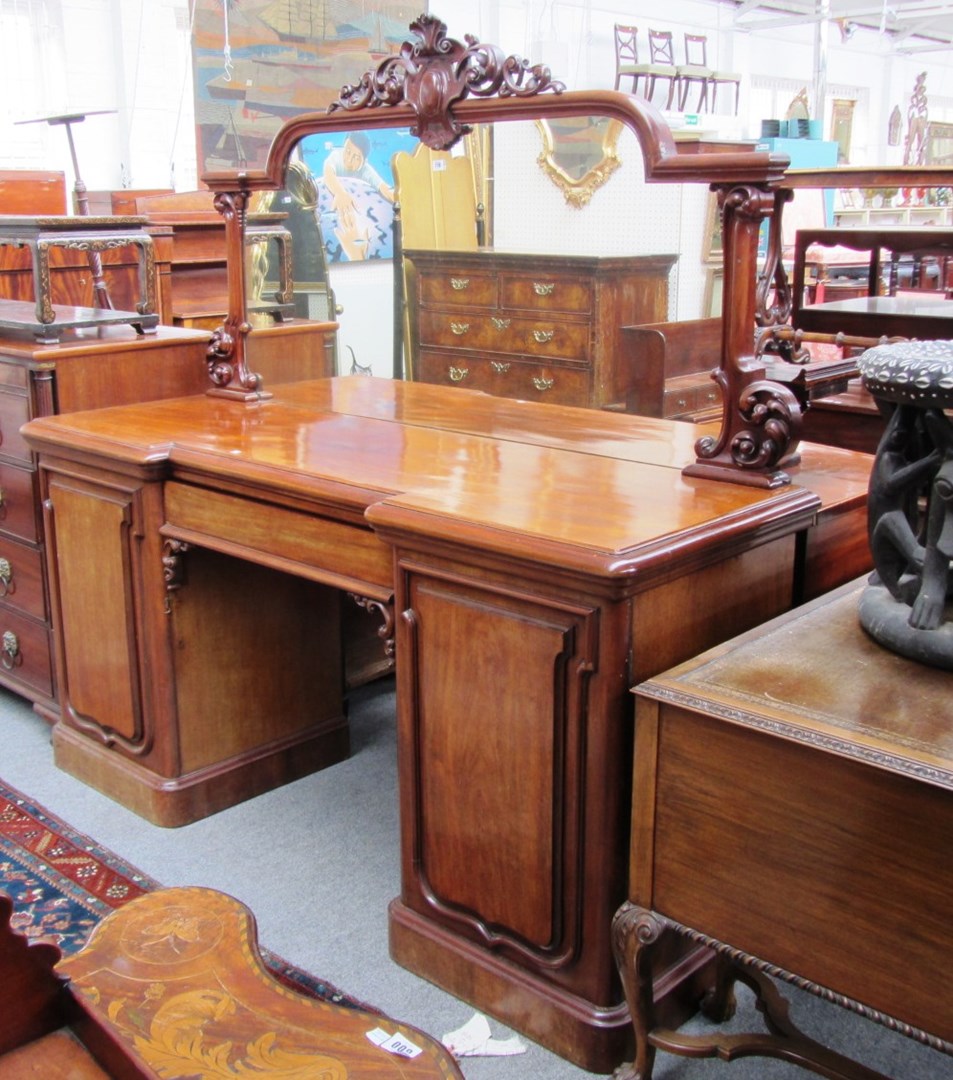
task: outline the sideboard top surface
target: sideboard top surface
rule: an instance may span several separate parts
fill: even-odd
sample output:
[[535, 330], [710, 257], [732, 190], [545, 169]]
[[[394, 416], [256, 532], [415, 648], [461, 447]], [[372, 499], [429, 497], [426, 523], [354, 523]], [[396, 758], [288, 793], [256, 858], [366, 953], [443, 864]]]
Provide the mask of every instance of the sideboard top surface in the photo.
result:
[[[701, 558], [722, 557], [734, 546], [749, 547], [809, 526], [824, 501], [810, 489], [810, 470], [802, 466], [801, 483], [774, 490], [686, 479], [680, 473], [701, 430], [694, 426], [595, 411], [506, 400], [454, 389], [362, 377], [341, 377], [275, 387], [274, 397], [248, 406], [206, 395], [40, 419], [24, 430], [35, 450], [89, 454], [135, 468], [166, 469], [168, 475], [197, 470], [272, 494], [309, 499], [350, 491], [355, 508], [400, 500], [405, 510], [421, 517], [460, 522], [513, 549], [529, 540], [550, 546], [546, 561], [582, 561], [606, 576], [623, 576], [671, 561], [676, 549], [696, 548]], [[829, 486], [831, 499], [864, 500], [867, 482], [866, 456], [831, 456], [818, 447], [819, 477]], [[837, 473], [853, 461], [853, 475]]]

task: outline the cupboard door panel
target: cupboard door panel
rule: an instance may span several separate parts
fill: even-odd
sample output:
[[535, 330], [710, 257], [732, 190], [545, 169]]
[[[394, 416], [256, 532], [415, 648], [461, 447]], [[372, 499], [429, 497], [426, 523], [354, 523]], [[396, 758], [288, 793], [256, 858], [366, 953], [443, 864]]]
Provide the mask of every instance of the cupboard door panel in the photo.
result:
[[94, 493], [72, 485], [68, 479], [53, 479], [49, 492], [54, 532], [50, 555], [57, 581], [63, 585], [58, 591], [65, 650], [64, 702], [74, 715], [131, 741], [138, 740], [142, 731], [133, 600], [131, 533], [133, 514], [132, 498], [128, 493], [105, 491]]
[[580, 772], [584, 755], [581, 673], [590, 658], [578, 656], [579, 642], [593, 639], [586, 629], [589, 613], [449, 581], [415, 576], [404, 621], [412, 625], [410, 641], [416, 699], [404, 720], [414, 729], [404, 745], [413, 747], [414, 859], [421, 892], [433, 916], [465, 925], [479, 938], [493, 937], [512, 952], [547, 963], [564, 963], [575, 952], [579, 902], [578, 857], [582, 827]]

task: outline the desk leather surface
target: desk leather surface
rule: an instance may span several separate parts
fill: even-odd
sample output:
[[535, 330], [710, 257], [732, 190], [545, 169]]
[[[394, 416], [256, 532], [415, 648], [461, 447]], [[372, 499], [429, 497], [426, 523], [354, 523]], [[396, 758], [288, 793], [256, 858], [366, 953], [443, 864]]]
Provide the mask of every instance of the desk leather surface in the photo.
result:
[[[729, 643], [641, 686], [639, 694], [679, 702], [716, 717], [809, 743], [953, 790], [953, 734], [947, 709], [936, 707], [950, 693], [950, 673], [908, 660], [884, 648], [862, 631], [857, 608], [865, 583], [857, 583], [799, 611], [797, 619], [787, 615], [743, 638], [745, 648]], [[783, 658], [797, 656], [797, 664], [783, 662]]]

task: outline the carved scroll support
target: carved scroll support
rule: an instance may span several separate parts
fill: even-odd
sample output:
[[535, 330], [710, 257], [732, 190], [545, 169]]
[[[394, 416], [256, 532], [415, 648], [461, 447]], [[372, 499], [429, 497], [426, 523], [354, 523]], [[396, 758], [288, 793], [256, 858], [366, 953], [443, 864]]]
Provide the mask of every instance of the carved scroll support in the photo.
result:
[[756, 323], [756, 298], [754, 284], [744, 269], [758, 264], [758, 238], [762, 222], [773, 215], [781, 195], [759, 186], [745, 185], [715, 185], [723, 220], [725, 272], [722, 326], [722, 364], [715, 376], [723, 392], [722, 428], [719, 437], [706, 436], [696, 442], [696, 461], [683, 471], [687, 475], [771, 488], [791, 482], [781, 466], [798, 461], [795, 453], [800, 437], [802, 412], [796, 396], [783, 385], [765, 379], [765, 369], [754, 355], [754, 330]]
[[185, 566], [183, 556], [190, 550], [190, 544], [170, 537], [163, 541], [162, 558], [163, 577], [167, 593], [172, 593], [182, 587], [185, 583]]
[[782, 261], [782, 221], [784, 204], [794, 197], [793, 189], [777, 189], [774, 194], [774, 211], [768, 220], [768, 239], [765, 259], [758, 277], [756, 292], [756, 324], [760, 327], [776, 326], [790, 322], [792, 310], [792, 290]]
[[226, 245], [229, 303], [225, 323], [214, 332], [207, 353], [208, 372], [215, 387], [207, 392], [211, 395], [249, 401], [258, 401], [269, 395], [262, 390], [260, 375], [249, 371], [247, 364], [247, 336], [251, 329], [246, 317], [245, 248], [245, 231], [249, 193], [244, 190], [216, 192], [213, 205], [224, 218]]
[[395, 655], [395, 622], [393, 604], [379, 601], [353, 593], [347, 593], [351, 600], [359, 607], [370, 614], [377, 613], [381, 621], [377, 634], [383, 643], [385, 656], [392, 660]]

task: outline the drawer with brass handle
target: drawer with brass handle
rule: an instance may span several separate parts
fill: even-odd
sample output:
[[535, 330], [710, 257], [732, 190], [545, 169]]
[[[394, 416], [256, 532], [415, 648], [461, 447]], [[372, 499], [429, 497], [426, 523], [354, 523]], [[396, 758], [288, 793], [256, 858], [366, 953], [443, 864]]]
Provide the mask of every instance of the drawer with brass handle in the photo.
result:
[[0, 461], [0, 533], [12, 534], [18, 538], [29, 541], [38, 541], [40, 534], [39, 510], [36, 492], [37, 482], [36, 473], [31, 469]]
[[439, 346], [456, 348], [466, 352], [524, 354], [536, 357], [550, 357], [584, 363], [588, 360], [589, 330], [586, 323], [569, 319], [557, 322], [543, 322], [529, 318], [486, 316], [474, 312], [464, 321], [446, 310], [426, 309], [419, 313], [419, 337], [421, 346]]
[[434, 274], [420, 274], [418, 281], [418, 286], [421, 302], [425, 304], [491, 308], [496, 306], [498, 289], [496, 276], [485, 273], [474, 273], [458, 274], [442, 271]]
[[561, 365], [542, 367], [537, 363], [519, 360], [503, 361], [473, 356], [463, 366], [455, 360], [451, 352], [443, 350], [422, 350], [417, 375], [420, 380], [433, 384], [463, 387], [505, 397], [544, 401], [556, 404], [573, 404], [584, 399], [589, 392], [589, 371], [584, 368]]
[[41, 550], [0, 535], [0, 604], [7, 607], [12, 606], [41, 620], [47, 616], [47, 609], [42, 555]]
[[589, 314], [593, 307], [593, 291], [588, 282], [567, 276], [510, 275], [502, 276], [501, 285], [500, 305], [504, 308], [541, 310], [570, 313]]
[[32, 697], [38, 693], [41, 697], [52, 698], [53, 684], [50, 633], [46, 625], [20, 613], [7, 609], [0, 609], [0, 661], [5, 679], [15, 684], [22, 684], [28, 696]]

